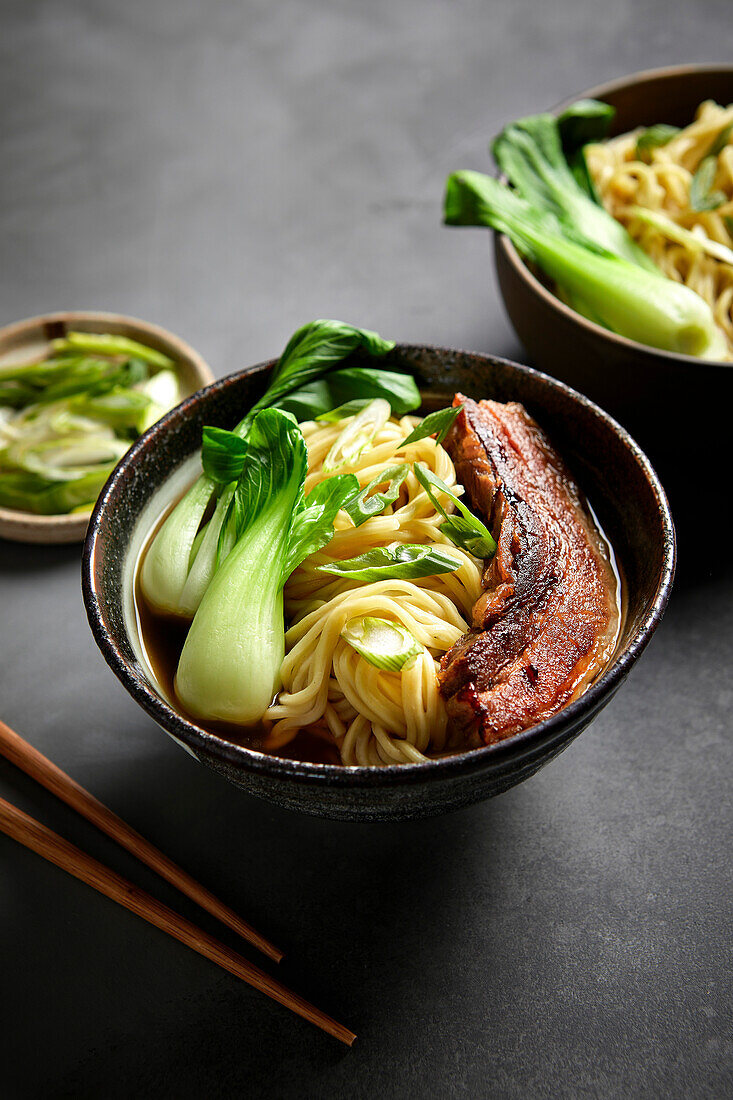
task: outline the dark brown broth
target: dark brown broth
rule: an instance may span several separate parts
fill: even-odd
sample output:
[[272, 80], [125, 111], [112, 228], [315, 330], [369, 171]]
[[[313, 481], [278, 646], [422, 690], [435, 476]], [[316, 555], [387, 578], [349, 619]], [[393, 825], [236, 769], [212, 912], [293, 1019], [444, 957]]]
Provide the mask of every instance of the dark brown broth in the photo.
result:
[[278, 750], [263, 750], [262, 745], [266, 732], [263, 726], [242, 727], [226, 723], [204, 722], [190, 716], [180, 702], [175, 691], [175, 674], [189, 627], [188, 622], [175, 616], [155, 612], [148, 605], [141, 591], [140, 576], [144, 554], [140, 558], [135, 583], [135, 601], [141, 640], [148, 663], [168, 702], [182, 715], [201, 728], [229, 742], [272, 755], [308, 763], [341, 764], [341, 759], [337, 746], [308, 730], [300, 730], [292, 741]]

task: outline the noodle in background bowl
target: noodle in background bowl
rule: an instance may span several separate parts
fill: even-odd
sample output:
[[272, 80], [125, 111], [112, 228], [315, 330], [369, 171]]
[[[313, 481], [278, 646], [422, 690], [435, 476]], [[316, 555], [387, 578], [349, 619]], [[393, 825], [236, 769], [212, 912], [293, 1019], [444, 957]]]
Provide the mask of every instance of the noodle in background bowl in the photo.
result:
[[305, 763], [266, 755], [207, 732], [177, 712], [157, 690], [143, 657], [133, 604], [135, 564], [152, 522], [193, 476], [204, 424], [231, 427], [264, 390], [272, 361], [232, 375], [204, 389], [177, 407], [136, 442], [114, 471], [93, 512], [83, 556], [82, 589], [91, 628], [106, 661], [139, 705], [191, 755], [247, 791], [286, 807], [326, 817], [354, 820], [398, 820], [438, 814], [496, 795], [533, 774], [578, 735], [619, 688], [662, 617], [671, 589], [675, 560], [674, 530], [664, 491], [646, 457], [621, 427], [588, 400], [545, 375], [507, 361], [473, 353], [401, 345], [390, 355], [390, 363], [414, 373], [427, 400], [445, 404], [458, 389], [471, 397], [521, 401], [548, 433], [591, 502], [615, 550], [624, 582], [623, 623], [615, 655], [602, 676], [578, 699], [550, 719], [498, 744], [422, 763], [372, 767]]
[[[550, 285], [528, 268], [506, 236], [495, 234], [494, 243], [497, 274], [502, 296], [513, 327], [534, 364], [583, 392], [619, 419], [660, 462], [667, 480], [667, 468], [674, 470], [674, 449], [679, 456], [680, 430], [690, 433], [690, 401], [705, 402], [705, 442], [722, 432], [733, 392], [733, 363], [719, 363], [651, 348], [617, 335], [574, 312], [557, 297]], [[683, 127], [691, 122], [700, 103], [709, 98], [725, 105], [733, 102], [733, 66], [691, 65], [638, 73], [576, 94], [553, 110], [558, 113], [580, 98], [596, 98], [617, 109], [610, 136], [663, 122]]]

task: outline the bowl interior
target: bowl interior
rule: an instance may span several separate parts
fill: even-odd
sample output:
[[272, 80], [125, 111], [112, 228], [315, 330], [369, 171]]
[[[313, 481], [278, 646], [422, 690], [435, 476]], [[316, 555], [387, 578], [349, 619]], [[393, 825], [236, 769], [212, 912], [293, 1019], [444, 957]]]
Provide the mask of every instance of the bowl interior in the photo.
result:
[[411, 370], [427, 397], [451, 398], [457, 390], [475, 398], [521, 401], [544, 427], [566, 459], [593, 506], [616, 551], [623, 580], [625, 616], [614, 661], [583, 697], [549, 720], [497, 745], [422, 765], [346, 769], [332, 765], [306, 764], [271, 757], [227, 742], [183, 719], [162, 695], [142, 656], [131, 593], [136, 559], [161, 506], [176, 495], [194, 475], [203, 424], [231, 428], [263, 390], [270, 364], [263, 364], [216, 383], [179, 406], [140, 439], [121, 462], [95, 508], [85, 549], [83, 571], [84, 596], [92, 628], [106, 659], [126, 687], [155, 720], [196, 755], [225, 761], [229, 767], [317, 779], [327, 773], [336, 773], [339, 782], [360, 782], [354, 773], [380, 773], [368, 782], [381, 783], [391, 771], [404, 778], [427, 770], [446, 773], [470, 758], [471, 766], [497, 759], [560, 735], [584, 709], [597, 708], [613, 692], [648, 639], [667, 601], [674, 567], [674, 534], [664, 494], [647, 460], [622, 429], [588, 400], [544, 375], [505, 361], [469, 353], [401, 346], [392, 355], [393, 365]]
[[[27, 362], [50, 353], [50, 341], [75, 330], [93, 333], [109, 333], [130, 337], [166, 354], [176, 363], [182, 396], [187, 396], [214, 380], [209, 366], [196, 351], [179, 338], [156, 325], [120, 314], [102, 312], [76, 311], [48, 314], [23, 320], [0, 329], [0, 365]], [[90, 514], [68, 515], [37, 515], [0, 507], [0, 536], [17, 541], [52, 543], [78, 542], [84, 539]]]

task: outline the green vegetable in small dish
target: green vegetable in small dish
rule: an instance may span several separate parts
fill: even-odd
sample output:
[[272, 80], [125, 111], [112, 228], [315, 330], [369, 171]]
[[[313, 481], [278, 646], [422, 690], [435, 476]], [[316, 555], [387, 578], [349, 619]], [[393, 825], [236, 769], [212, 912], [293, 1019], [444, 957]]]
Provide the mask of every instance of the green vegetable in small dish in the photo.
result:
[[63, 338], [52, 340], [52, 353], [40, 361], [0, 366], [0, 506], [37, 514], [50, 515], [89, 511], [116, 463], [134, 440], [180, 400], [179, 383], [173, 361], [155, 349], [128, 338], [114, 335], [70, 332]]

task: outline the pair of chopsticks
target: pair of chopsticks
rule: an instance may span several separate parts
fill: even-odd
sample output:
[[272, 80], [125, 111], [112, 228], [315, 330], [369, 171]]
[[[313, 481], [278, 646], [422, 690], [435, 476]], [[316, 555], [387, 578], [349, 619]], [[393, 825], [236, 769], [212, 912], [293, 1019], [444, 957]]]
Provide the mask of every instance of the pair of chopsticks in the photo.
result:
[[[105, 895], [346, 1044], [351, 1045], [356, 1037], [352, 1032], [259, 968], [180, 915], [5, 800], [0, 798], [0, 830]], [[275, 961], [282, 959], [282, 952], [53, 763], [0, 720], [0, 753], [189, 897]]]

